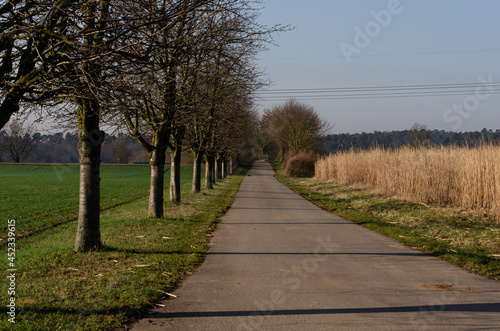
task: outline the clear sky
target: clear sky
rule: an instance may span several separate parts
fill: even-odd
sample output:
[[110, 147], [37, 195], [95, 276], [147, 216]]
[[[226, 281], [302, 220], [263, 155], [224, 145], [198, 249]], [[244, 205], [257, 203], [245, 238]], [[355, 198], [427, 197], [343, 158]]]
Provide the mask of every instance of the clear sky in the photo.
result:
[[[279, 47], [271, 46], [269, 51], [261, 54], [258, 63], [274, 83], [258, 102], [260, 110], [282, 103], [290, 96], [315, 108], [322, 118], [335, 125], [331, 133], [347, 133], [400, 130], [408, 129], [416, 122], [426, 125], [431, 129], [442, 129], [450, 131], [473, 131], [485, 128], [495, 130], [500, 127], [500, 1], [495, 0], [262, 0], [264, 8], [260, 20], [263, 24], [272, 25], [277, 23], [290, 24], [297, 28], [274, 37]], [[365, 91], [339, 90], [337, 89], [367, 87]], [[359, 93], [376, 95], [376, 97], [359, 97]], [[302, 89], [310, 90], [303, 94], [291, 90]], [[390, 85], [391, 89], [378, 89]], [[415, 93], [422, 93], [417, 97], [411, 96]], [[331, 89], [325, 92], [317, 89]], [[454, 84], [474, 84], [461, 86]]]

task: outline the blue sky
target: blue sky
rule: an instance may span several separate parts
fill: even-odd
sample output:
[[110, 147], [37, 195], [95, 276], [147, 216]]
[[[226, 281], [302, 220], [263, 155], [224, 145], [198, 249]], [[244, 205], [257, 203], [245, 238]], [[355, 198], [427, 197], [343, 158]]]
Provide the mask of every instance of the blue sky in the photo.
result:
[[[454, 84], [476, 83], [478, 87], [473, 87], [451, 96], [435, 96], [371, 98], [330, 99], [318, 98], [296, 99], [315, 107], [320, 116], [336, 126], [331, 133], [348, 133], [399, 130], [409, 129], [415, 122], [426, 125], [431, 129], [442, 129], [452, 131], [471, 131], [484, 129], [500, 129], [500, 94], [496, 94], [492, 87], [486, 88], [481, 82], [500, 82], [500, 1], [494, 0], [312, 0], [263, 0], [264, 7], [260, 20], [263, 24], [272, 25], [277, 23], [290, 24], [296, 27], [293, 31], [282, 33], [274, 38], [279, 47], [271, 46], [269, 51], [261, 54], [257, 63], [275, 83], [268, 89], [277, 90], [366, 87], [432, 85], [448, 86]], [[259, 101], [259, 109], [269, 108], [285, 101], [281, 100], [267, 100]]]

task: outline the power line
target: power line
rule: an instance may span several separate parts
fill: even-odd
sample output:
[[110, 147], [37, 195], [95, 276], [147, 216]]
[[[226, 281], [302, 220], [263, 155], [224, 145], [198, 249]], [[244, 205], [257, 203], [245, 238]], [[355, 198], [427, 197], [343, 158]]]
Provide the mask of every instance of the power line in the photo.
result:
[[295, 89], [272, 89], [262, 90], [257, 93], [257, 97], [263, 101], [275, 101], [284, 99], [297, 98], [304, 100], [352, 99], [359, 98], [419, 97], [428, 96], [453, 96], [457, 95], [494, 94], [500, 93], [500, 82], [492, 82], [490, 83], [477, 83], [443, 84], [412, 85], [404, 86], [376, 86], [358, 87], [336, 88]]
[[352, 87], [332, 88], [325, 88], [303, 89], [264, 89], [258, 93], [267, 92], [283, 92], [296, 91], [300, 92], [302, 91], [306, 92], [313, 91], [338, 91], [359, 90], [363, 90], [390, 89], [417, 89], [440, 88], [446, 88], [469, 87], [479, 87], [500, 86], [500, 82], [492, 82], [490, 83], [471, 83], [449, 84], [431, 84], [409, 85], [399, 85], [377, 86]]

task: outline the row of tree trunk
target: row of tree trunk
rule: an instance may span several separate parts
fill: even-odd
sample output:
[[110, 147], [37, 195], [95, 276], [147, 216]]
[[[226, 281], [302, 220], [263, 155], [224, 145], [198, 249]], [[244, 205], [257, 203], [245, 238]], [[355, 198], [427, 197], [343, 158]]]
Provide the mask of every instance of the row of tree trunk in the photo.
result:
[[235, 154], [240, 146], [238, 140], [251, 135], [238, 133], [234, 128], [250, 128], [251, 93], [266, 84], [259, 79], [261, 73], [254, 64], [255, 55], [272, 39], [270, 35], [283, 29], [279, 26], [269, 28], [257, 22], [257, 10], [249, 0], [233, 1], [227, 0], [123, 1], [95, 0], [34, 2], [10, 1], [0, 4], [0, 82], [6, 94], [0, 98], [0, 130], [20, 108], [20, 103], [48, 105], [44, 114], [66, 124], [70, 123], [78, 127], [80, 168], [80, 207], [75, 247], [77, 253], [101, 248], [100, 225], [100, 165], [101, 147], [104, 137], [99, 125], [105, 120], [107, 126], [126, 127], [133, 138], [137, 139], [149, 155], [151, 178], [148, 216], [163, 218], [165, 154], [170, 149], [172, 156], [170, 195], [174, 202], [181, 203], [180, 162], [184, 134], [190, 135], [185, 146], [195, 152], [194, 193], [201, 190], [201, 166], [204, 155], [207, 165], [205, 187], [212, 188], [215, 182], [227, 175], [226, 162], [214, 151], [229, 150]]

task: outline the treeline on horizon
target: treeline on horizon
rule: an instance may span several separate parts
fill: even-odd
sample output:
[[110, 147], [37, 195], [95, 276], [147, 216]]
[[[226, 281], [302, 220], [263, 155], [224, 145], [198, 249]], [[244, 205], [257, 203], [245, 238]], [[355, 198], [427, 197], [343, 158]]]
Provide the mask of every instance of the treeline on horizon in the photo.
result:
[[[484, 129], [480, 131], [468, 132], [453, 132], [441, 130], [411, 130], [390, 131], [367, 133], [355, 133], [333, 134], [322, 137], [320, 141], [321, 145], [320, 154], [329, 154], [351, 150], [367, 150], [376, 147], [387, 149], [395, 149], [405, 146], [419, 147], [420, 146], [431, 147], [446, 146], [475, 147], [487, 144], [500, 144], [500, 129], [495, 131]], [[31, 135], [28, 146], [20, 158], [20, 162], [27, 163], [79, 163], [78, 148], [78, 138], [76, 133], [68, 133], [42, 134], [37, 132]], [[130, 164], [139, 162], [144, 163], [148, 162], [147, 154], [136, 140], [124, 134], [107, 135], [102, 147], [101, 159], [103, 163]], [[0, 133], [0, 162], [15, 162], [10, 152], [11, 142], [7, 133], [4, 131]], [[187, 159], [183, 162], [191, 162]]]
[[[22, 149], [21, 144], [28, 144], [20, 158], [20, 162], [27, 163], [79, 163], [78, 142], [78, 137], [76, 133], [63, 133], [47, 134], [35, 133], [30, 136], [24, 136], [22, 140], [11, 140], [9, 136], [6, 132], [0, 132], [0, 162], [15, 162], [14, 158], [11, 154], [12, 143], [17, 144], [16, 149]], [[113, 163], [126, 164], [138, 162], [148, 162], [148, 156], [140, 144], [134, 139], [126, 135], [119, 134], [116, 136], [107, 135], [102, 145], [101, 160], [104, 163]]]
[[352, 134], [348, 133], [327, 135], [321, 139], [321, 154], [325, 155], [351, 150], [368, 150], [376, 147], [386, 149], [397, 149], [404, 146], [419, 147], [432, 147], [447, 146], [470, 147], [475, 147], [487, 144], [500, 144], [500, 128], [495, 131], [484, 129], [480, 131], [468, 132], [453, 132], [442, 130], [433, 130], [421, 129], [417, 130], [411, 129], [400, 131], [386, 131], [382, 132], [376, 131], [372, 133], [358, 133]]

